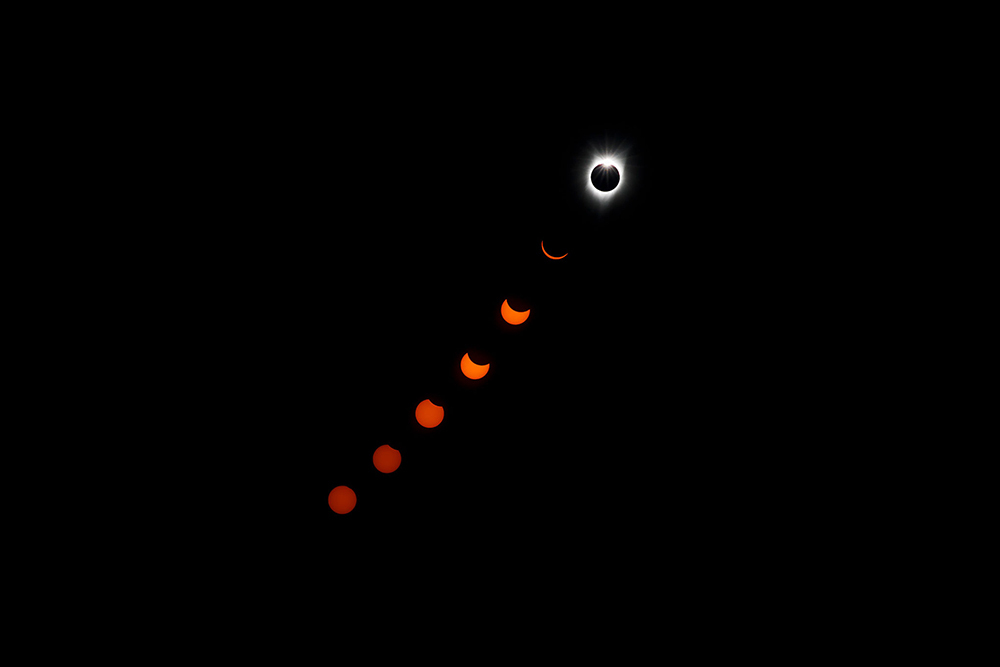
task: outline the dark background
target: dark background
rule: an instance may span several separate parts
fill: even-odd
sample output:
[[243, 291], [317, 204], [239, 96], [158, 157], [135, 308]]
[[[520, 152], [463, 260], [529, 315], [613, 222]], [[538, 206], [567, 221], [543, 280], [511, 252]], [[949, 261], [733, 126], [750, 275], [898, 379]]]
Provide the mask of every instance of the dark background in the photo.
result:
[[[816, 340], [815, 302], [828, 298], [806, 269], [824, 254], [816, 238], [832, 218], [797, 156], [796, 125], [760, 92], [674, 72], [660, 89], [624, 79], [611, 95], [565, 84], [543, 96], [544, 86], [387, 83], [320, 87], [294, 78], [279, 78], [248, 115], [230, 111], [218, 118], [220, 152], [242, 177], [220, 180], [233, 203], [204, 245], [212, 279], [202, 295], [210, 361], [196, 393], [215, 396], [202, 409], [212, 417], [213, 526], [252, 549], [323, 559], [371, 545], [390, 555], [447, 543], [470, 549], [622, 548], [626, 552], [661, 548], [665, 534], [697, 560], [785, 537], [814, 524], [821, 509], [802, 495], [824, 477], [822, 460], [833, 426], [811, 418], [821, 400], [812, 389], [818, 367], [829, 363], [830, 351]], [[605, 145], [625, 154], [625, 186], [605, 207], [595, 207], [583, 180], [588, 161]], [[446, 409], [443, 424], [429, 431], [416, 424], [412, 411], [426, 397]], [[359, 503], [348, 516], [331, 513], [326, 496], [338, 484], [353, 488]], [[402, 466], [391, 475], [375, 471], [370, 456], [383, 443], [402, 452]], [[458, 364], [465, 351], [492, 365], [486, 378], [473, 383], [462, 376]], [[498, 317], [502, 300], [532, 312], [526, 324], [511, 328]], [[558, 262], [542, 256], [540, 241], [554, 254], [570, 253]]]

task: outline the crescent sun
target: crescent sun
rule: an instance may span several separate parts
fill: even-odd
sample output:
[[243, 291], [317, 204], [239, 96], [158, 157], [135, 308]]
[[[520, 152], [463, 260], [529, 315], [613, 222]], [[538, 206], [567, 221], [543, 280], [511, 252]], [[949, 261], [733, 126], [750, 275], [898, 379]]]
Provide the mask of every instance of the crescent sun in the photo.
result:
[[479, 365], [472, 361], [467, 352], [461, 360], [461, 371], [467, 378], [475, 380], [480, 379], [486, 375], [489, 369], [490, 364]]
[[568, 253], [565, 254], [561, 256], [557, 257], [551, 255], [545, 250], [544, 245], [544, 241], [542, 241], [541, 245], [542, 251], [545, 255], [551, 259], [556, 260], [562, 259], [568, 255]]
[[518, 325], [524, 322], [529, 317], [530, 309], [523, 311], [514, 311], [509, 305], [507, 300], [505, 299], [501, 307], [501, 315], [506, 322], [513, 325]]

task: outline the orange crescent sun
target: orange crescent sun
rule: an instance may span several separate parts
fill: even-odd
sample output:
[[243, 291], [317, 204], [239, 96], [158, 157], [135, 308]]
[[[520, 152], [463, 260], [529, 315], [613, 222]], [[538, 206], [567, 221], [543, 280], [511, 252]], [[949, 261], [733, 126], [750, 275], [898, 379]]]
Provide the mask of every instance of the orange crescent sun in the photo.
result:
[[529, 317], [530, 309], [523, 311], [514, 311], [509, 305], [507, 300], [505, 299], [501, 307], [501, 313], [504, 320], [512, 325], [518, 325], [524, 322]]
[[543, 254], [553, 260], [558, 260], [566, 257], [569, 253], [565, 253], [564, 255], [557, 257], [551, 255], [545, 250], [544, 245], [544, 241], [542, 241], [541, 246]]
[[470, 379], [476, 380], [480, 379], [486, 375], [489, 369], [490, 364], [479, 365], [471, 361], [468, 353], [466, 353], [461, 360], [461, 369], [463, 374]]

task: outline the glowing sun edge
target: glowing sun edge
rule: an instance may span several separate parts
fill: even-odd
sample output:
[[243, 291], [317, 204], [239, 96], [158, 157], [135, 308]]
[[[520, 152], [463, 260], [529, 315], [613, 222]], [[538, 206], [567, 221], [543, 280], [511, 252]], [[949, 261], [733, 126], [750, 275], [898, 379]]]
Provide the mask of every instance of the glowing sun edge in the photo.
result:
[[[603, 202], [614, 196], [614, 194], [622, 190], [626, 182], [625, 172], [625, 168], [626, 161], [623, 155], [616, 153], [595, 154], [589, 163], [584, 176], [588, 189], [597, 200]], [[618, 185], [613, 190], [605, 192], [597, 189], [594, 185], [591, 178], [591, 174], [594, 168], [602, 164], [617, 167], [620, 178]]]

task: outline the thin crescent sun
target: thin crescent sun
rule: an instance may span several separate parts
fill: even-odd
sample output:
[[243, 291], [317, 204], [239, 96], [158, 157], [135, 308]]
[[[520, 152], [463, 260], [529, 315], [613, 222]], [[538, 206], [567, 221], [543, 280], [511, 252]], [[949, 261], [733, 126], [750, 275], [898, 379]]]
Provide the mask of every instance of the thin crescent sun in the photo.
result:
[[489, 369], [490, 364], [479, 365], [472, 361], [467, 352], [461, 360], [461, 369], [463, 374], [470, 379], [476, 380], [480, 379], [486, 375]]
[[556, 260], [562, 259], [568, 255], [568, 253], [565, 254], [561, 256], [557, 257], [551, 255], [545, 250], [544, 245], [544, 241], [542, 241], [541, 245], [542, 251], [545, 255], [551, 259]]
[[501, 313], [504, 320], [508, 323], [514, 325], [518, 325], [524, 322], [529, 317], [530, 309], [523, 311], [514, 311], [509, 305], [507, 300], [505, 299], [501, 307]]

